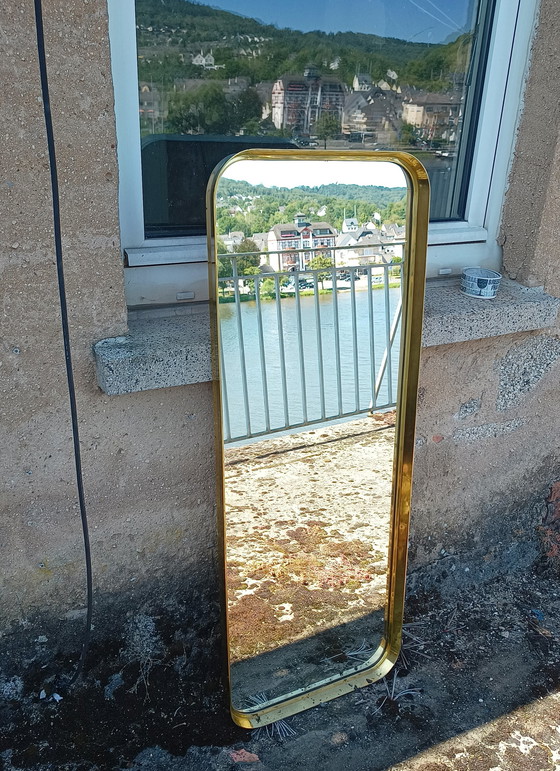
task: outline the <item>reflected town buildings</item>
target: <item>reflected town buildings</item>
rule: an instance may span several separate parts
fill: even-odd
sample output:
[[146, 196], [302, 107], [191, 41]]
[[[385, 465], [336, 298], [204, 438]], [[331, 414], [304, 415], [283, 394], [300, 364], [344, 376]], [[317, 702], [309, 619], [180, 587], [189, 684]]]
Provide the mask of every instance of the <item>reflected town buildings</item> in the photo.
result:
[[[304, 13], [277, 21], [274, 7], [259, 8], [258, 19], [236, 14], [236, 3], [220, 2], [218, 7], [175, 0], [164, 7], [149, 0], [137, 0], [140, 123], [143, 135], [205, 135], [283, 138], [300, 147], [410, 150], [418, 154], [430, 174], [432, 189], [431, 219], [461, 219], [464, 206], [464, 179], [472, 151], [469, 140], [476, 119], [486, 44], [483, 31], [489, 23], [490, 4], [458, 1], [444, 12], [420, 8], [416, 3], [408, 7], [406, 26], [390, 4], [371, 21], [371, 5], [364, 2], [360, 13], [348, 14], [340, 2], [308, 2]], [[305, 16], [310, 32], [302, 31]]]

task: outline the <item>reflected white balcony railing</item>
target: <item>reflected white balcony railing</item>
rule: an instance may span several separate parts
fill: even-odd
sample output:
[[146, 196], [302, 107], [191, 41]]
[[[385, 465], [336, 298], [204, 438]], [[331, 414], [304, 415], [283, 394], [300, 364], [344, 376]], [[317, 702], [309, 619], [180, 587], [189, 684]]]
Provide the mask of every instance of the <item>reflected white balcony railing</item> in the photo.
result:
[[[224, 441], [229, 443], [346, 418], [395, 406], [401, 317], [400, 262], [349, 266], [331, 266], [269, 272], [243, 273], [242, 259], [270, 253], [219, 254], [218, 300], [221, 344], [220, 348]], [[335, 249], [326, 249], [322, 253], [332, 253]]]

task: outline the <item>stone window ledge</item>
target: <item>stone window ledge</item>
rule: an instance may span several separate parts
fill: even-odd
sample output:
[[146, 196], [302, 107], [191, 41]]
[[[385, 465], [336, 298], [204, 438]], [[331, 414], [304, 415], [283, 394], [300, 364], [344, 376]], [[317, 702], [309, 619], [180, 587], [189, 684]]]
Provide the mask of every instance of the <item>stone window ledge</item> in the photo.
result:
[[[97, 379], [99, 387], [110, 396], [146, 390], [206, 382], [211, 380], [210, 343], [210, 326], [207, 306], [178, 307], [170, 317], [169, 310], [150, 311], [142, 314], [130, 314], [129, 335], [102, 340], [94, 345]], [[427, 281], [422, 346], [435, 346], [547, 328], [555, 325], [560, 304], [560, 300], [547, 295], [540, 289], [528, 288], [506, 279], [502, 280], [497, 297], [491, 300], [470, 298], [460, 293], [458, 279]]]
[[436, 280], [427, 282], [422, 343], [424, 347], [455, 343], [547, 328], [555, 325], [560, 304], [560, 300], [545, 294], [541, 288], [526, 287], [508, 279], [502, 279], [497, 296], [492, 299], [471, 298], [460, 292], [458, 279]]
[[129, 320], [129, 335], [101, 340], [93, 346], [95, 359], [97, 382], [100, 388], [109, 395], [117, 395], [153, 389], [211, 381], [210, 328], [208, 306], [203, 305], [195, 308], [181, 307], [182, 312], [171, 316], [160, 317], [158, 311], [146, 313], [145, 317]]

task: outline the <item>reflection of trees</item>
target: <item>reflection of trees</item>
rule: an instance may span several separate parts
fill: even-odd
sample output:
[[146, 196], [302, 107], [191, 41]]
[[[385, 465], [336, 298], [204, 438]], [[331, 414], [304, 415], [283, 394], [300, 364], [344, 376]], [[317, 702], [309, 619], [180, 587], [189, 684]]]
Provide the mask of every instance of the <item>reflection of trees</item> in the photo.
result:
[[235, 99], [228, 99], [219, 83], [209, 82], [192, 91], [185, 93], [175, 93], [170, 96], [168, 120], [168, 128], [175, 133], [194, 133], [229, 134], [235, 133], [247, 123], [260, 119], [262, 110], [260, 100], [255, 89], [249, 88], [244, 91]]
[[240, 214], [232, 214], [224, 208], [219, 208], [217, 214], [217, 229], [221, 234], [225, 234], [237, 231], [243, 232], [246, 235], [252, 232], [259, 232], [255, 229], [251, 231], [251, 227], [244, 216]]
[[[325, 268], [333, 269], [333, 260], [330, 254], [318, 254], [309, 261], [308, 266], [311, 270], [319, 270]], [[332, 277], [332, 270], [324, 273], [318, 273], [317, 277], [321, 284], [321, 288], [324, 288], [324, 281]]]
[[316, 122], [313, 131], [319, 139], [323, 140], [325, 149], [327, 140], [334, 137], [340, 133], [340, 121], [337, 115], [330, 113], [323, 113]]
[[[218, 275], [219, 278], [226, 278], [232, 275], [232, 264], [231, 259], [224, 257], [218, 257], [217, 261]], [[217, 238], [216, 241], [216, 252], [218, 255], [227, 253], [227, 247], [221, 239]], [[226, 284], [223, 282], [219, 282], [217, 285], [223, 296], [225, 294]]]
[[[258, 124], [261, 117], [262, 108], [259, 96], [254, 88], [248, 88], [240, 94], [238, 98], [233, 103], [233, 121], [237, 127], [242, 128], [249, 124]], [[257, 129], [256, 134], [260, 133]], [[249, 130], [251, 126], [247, 126]]]
[[265, 278], [260, 284], [260, 296], [268, 298], [276, 298], [276, 287], [274, 279], [270, 278]]
[[[400, 276], [401, 272], [401, 270], [400, 266], [396, 266], [389, 269], [391, 276], [396, 277]], [[392, 256], [391, 262], [394, 263], [402, 263], [402, 257], [398, 256]]]
[[229, 133], [229, 112], [227, 100], [221, 87], [217, 84], [208, 83], [191, 92], [174, 94], [170, 98], [168, 121], [169, 128], [176, 133], [199, 133], [204, 132], [225, 134]]
[[417, 133], [415, 127], [411, 124], [406, 122], [402, 122], [400, 129], [400, 140], [403, 146], [408, 147], [412, 147], [416, 145], [417, 139]]
[[382, 212], [382, 218], [383, 222], [392, 223], [399, 225], [405, 225], [406, 215], [407, 199], [405, 195], [401, 201], [390, 203]]
[[250, 255], [244, 256], [243, 252], [254, 252], [258, 251], [258, 247], [254, 240], [245, 237], [236, 248], [238, 275], [247, 275], [255, 273], [251, 269], [260, 267], [260, 255]]
[[[317, 213], [324, 205], [327, 214], [321, 219], [327, 219], [332, 226], [341, 229], [343, 218], [352, 212], [362, 224], [369, 222], [377, 211], [380, 215], [378, 224], [387, 223], [404, 224], [406, 215], [406, 190], [402, 188], [394, 189], [380, 188], [376, 190], [361, 189], [357, 186], [344, 185], [322, 186], [329, 194], [322, 194], [317, 190], [295, 188], [288, 191], [279, 189], [252, 187], [248, 184], [221, 180], [221, 192], [228, 203], [220, 207], [217, 212], [218, 231], [222, 234], [235, 231], [242, 231], [247, 236], [255, 233], [268, 231], [276, 224], [292, 222], [296, 213], [303, 212], [310, 221], [317, 219]], [[248, 207], [246, 211], [232, 214], [228, 207], [241, 202], [232, 195], [259, 196], [251, 201], [255, 208]], [[373, 196], [371, 200], [363, 200], [357, 196], [369, 194]], [[339, 187], [338, 197], [329, 193]]]

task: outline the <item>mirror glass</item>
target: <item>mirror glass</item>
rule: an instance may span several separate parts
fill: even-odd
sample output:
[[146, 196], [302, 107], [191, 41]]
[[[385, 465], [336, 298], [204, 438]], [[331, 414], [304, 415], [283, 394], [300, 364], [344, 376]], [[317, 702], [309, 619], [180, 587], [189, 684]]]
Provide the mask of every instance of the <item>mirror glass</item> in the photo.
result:
[[[398, 398], [403, 288], [406, 283], [411, 189], [409, 179], [399, 164], [373, 158], [336, 160], [328, 152], [285, 157], [234, 159], [217, 178], [214, 189], [213, 233], [220, 377], [219, 395], [222, 435], [228, 641], [233, 709], [249, 714], [365, 669], [380, 659], [385, 648], [389, 582], [394, 566], [389, 558], [394, 490], [395, 428]], [[231, 222], [246, 222], [244, 230], [232, 230]]]

